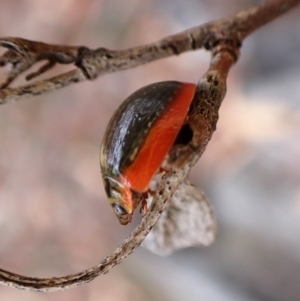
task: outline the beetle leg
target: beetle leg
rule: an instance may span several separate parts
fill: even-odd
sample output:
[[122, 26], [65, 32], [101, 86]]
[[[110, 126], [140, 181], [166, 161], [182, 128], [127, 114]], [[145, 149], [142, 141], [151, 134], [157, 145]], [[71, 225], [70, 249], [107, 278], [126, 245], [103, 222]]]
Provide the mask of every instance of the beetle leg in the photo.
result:
[[155, 192], [155, 191], [148, 189], [147, 191], [142, 194], [142, 197], [140, 203], [141, 201], [140, 214], [142, 216], [144, 216], [148, 210], [148, 205], [149, 197], [154, 196]]
[[159, 172], [162, 176], [166, 174], [168, 171], [162, 167], [160, 167], [159, 170]]
[[145, 198], [143, 198], [141, 202], [140, 215], [143, 216], [145, 215], [148, 209], [148, 207], [147, 202]]

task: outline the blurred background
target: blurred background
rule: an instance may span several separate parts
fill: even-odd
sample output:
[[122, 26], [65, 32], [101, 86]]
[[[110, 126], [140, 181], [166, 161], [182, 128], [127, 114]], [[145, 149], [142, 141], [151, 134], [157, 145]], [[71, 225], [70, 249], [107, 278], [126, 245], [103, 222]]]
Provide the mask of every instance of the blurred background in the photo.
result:
[[[216, 241], [211, 247], [183, 250], [163, 259], [140, 248], [123, 263], [107, 274], [86, 285], [63, 292], [48, 294], [31, 293], [0, 286], [0, 300], [40, 301], [44, 300], [131, 301], [145, 300], [234, 301], [300, 301], [300, 71], [300, 12], [298, 8], [264, 27], [245, 41], [239, 62], [231, 71], [228, 82], [228, 92], [221, 109], [217, 131], [203, 156], [191, 174], [191, 181], [204, 189], [214, 205], [219, 227]], [[113, 251], [134, 228], [138, 221], [126, 227], [120, 226], [105, 197], [99, 167], [99, 147], [105, 128], [112, 113], [127, 96], [144, 85], [163, 80], [197, 81], [205, 71], [209, 62], [209, 55], [204, 50], [162, 60], [133, 69], [100, 77], [96, 81], [77, 84], [56, 92], [0, 107], [0, 267], [21, 274], [41, 277], [60, 276], [80, 271], [97, 263]], [[241, 0], [188, 0], [184, 1], [176, 0], [84, 0], [39, 1], [29, 0], [8, 1], [0, 0], [0, 36], [15, 36], [57, 44], [85, 45], [92, 48], [101, 47], [120, 49], [141, 45], [214, 19], [227, 16], [261, 1]], [[73, 66], [55, 68], [47, 77], [73, 68]], [[13, 86], [25, 83], [20, 78]]]

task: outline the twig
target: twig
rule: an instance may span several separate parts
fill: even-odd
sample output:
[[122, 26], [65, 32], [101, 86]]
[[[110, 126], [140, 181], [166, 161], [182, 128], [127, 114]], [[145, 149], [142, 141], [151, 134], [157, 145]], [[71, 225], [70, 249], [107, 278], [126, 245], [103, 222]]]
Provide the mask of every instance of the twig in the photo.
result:
[[74, 63], [78, 68], [72, 71], [42, 81], [38, 81], [22, 87], [0, 90], [0, 105], [14, 100], [18, 100], [30, 96], [43, 94], [87, 79], [94, 79], [101, 75], [131, 68], [160, 59], [205, 47], [210, 50], [223, 41], [238, 47], [249, 34], [298, 5], [300, 0], [272, 0], [266, 1], [255, 7], [240, 12], [234, 16], [222, 20], [214, 21], [192, 28], [181, 33], [170, 36], [151, 44], [125, 50], [115, 51], [103, 48], [92, 50], [85, 47], [59, 46], [30, 41], [19, 38], [0, 38], [0, 45], [9, 49], [0, 59], [0, 65], [13, 64], [12, 68], [6, 79], [2, 81], [0, 87], [5, 88], [19, 75], [25, 71], [35, 63], [41, 60], [49, 60], [46, 68], [30, 75], [29, 79], [37, 76], [53, 67], [55, 63], [66, 64]]
[[[178, 185], [184, 181], [188, 174], [191, 168], [198, 160], [204, 151], [215, 129], [217, 121], [217, 112], [225, 95], [226, 89], [226, 79], [230, 68], [236, 60], [228, 51], [221, 51], [215, 53], [208, 71], [198, 83], [198, 96], [199, 104], [191, 109], [190, 124], [200, 129], [194, 133], [196, 146], [197, 146], [189, 156], [183, 168], [175, 172], [168, 173], [163, 177], [150, 208], [138, 227], [123, 243], [116, 251], [106, 258], [99, 264], [92, 268], [79, 273], [62, 277], [46, 278], [35, 278], [23, 276], [0, 269], [0, 283], [5, 285], [27, 290], [49, 292], [63, 290], [89, 282], [98, 276], [106, 273], [113, 267], [121, 262], [139, 246], [155, 224]], [[205, 116], [202, 114], [201, 105], [205, 110]]]
[[130, 68], [165, 57], [204, 47], [212, 52], [212, 59], [209, 69], [199, 82], [197, 88], [197, 101], [193, 104], [188, 117], [195, 130], [195, 142], [197, 146], [189, 156], [184, 166], [180, 171], [166, 174], [161, 181], [159, 189], [156, 193], [152, 205], [138, 227], [123, 243], [118, 249], [99, 264], [92, 268], [79, 273], [63, 277], [47, 278], [35, 278], [18, 275], [4, 270], [0, 270], [0, 283], [22, 289], [38, 291], [55, 291], [70, 288], [90, 281], [99, 275], [107, 273], [110, 269], [123, 260], [138, 247], [152, 228], [176, 189], [188, 174], [190, 169], [198, 160], [204, 151], [215, 129], [218, 118], [218, 110], [225, 95], [226, 89], [226, 79], [230, 68], [238, 58], [239, 48], [244, 38], [252, 32], [300, 3], [300, 0], [274, 0], [265, 2], [253, 8], [241, 12], [230, 18], [205, 24], [176, 35], [168, 37], [156, 43], [121, 51], [113, 51], [101, 48], [93, 51], [83, 47], [76, 47], [54, 46], [37, 42], [33, 42], [17, 38], [9, 38], [0, 40], [1, 45], [10, 49], [4, 55], [0, 61], [3, 65], [11, 62], [15, 66], [1, 86], [7, 86], [17, 76], [29, 68], [33, 63], [42, 59], [48, 59], [49, 62], [44, 69], [34, 73], [33, 77], [52, 67], [56, 63], [76, 63], [78, 69], [44, 81], [37, 82], [21, 88], [0, 90], [1, 103], [6, 103], [12, 100], [43, 93], [66, 86], [74, 82], [82, 81], [86, 79], [93, 79], [102, 74]]
[[[108, 256], [99, 264], [91, 268], [79, 273], [62, 277], [44, 278], [36, 278], [23, 276], [0, 269], [0, 283], [4, 285], [26, 290], [35, 291], [51, 292], [56, 291], [63, 290], [89, 282], [101, 274], [106, 274], [109, 270], [122, 261], [129, 255], [139, 246], [150, 231], [164, 209], [167, 201], [177, 186], [179, 182], [183, 180], [179, 175], [170, 175], [161, 181], [160, 189], [156, 196], [156, 200], [149, 209], [146, 215], [139, 225], [114, 253]], [[174, 185], [165, 185], [167, 180]], [[185, 173], [182, 173], [182, 177], [184, 177]]]

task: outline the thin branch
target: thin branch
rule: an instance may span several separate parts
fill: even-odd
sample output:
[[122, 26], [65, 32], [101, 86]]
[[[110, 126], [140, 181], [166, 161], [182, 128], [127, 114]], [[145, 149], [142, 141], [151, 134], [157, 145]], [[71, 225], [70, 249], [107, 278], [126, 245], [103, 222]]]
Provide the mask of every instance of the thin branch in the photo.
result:
[[[226, 89], [226, 80], [230, 67], [235, 63], [235, 59], [229, 52], [223, 51], [215, 54], [213, 58], [209, 69], [199, 82], [197, 87], [199, 95], [198, 104], [191, 111], [189, 119], [190, 125], [195, 127], [194, 140], [195, 147], [186, 159], [185, 164], [180, 170], [166, 173], [159, 184], [159, 189], [155, 194], [154, 199], [150, 208], [135, 231], [128, 237], [118, 249], [100, 263], [92, 268], [76, 274], [61, 277], [45, 278], [28, 277], [16, 274], [0, 269], [0, 283], [4, 285], [26, 290], [50, 292], [54, 291], [63, 290], [86, 283], [101, 275], [106, 273], [113, 267], [121, 262], [137, 248], [141, 244], [156, 222], [176, 189], [184, 180], [187, 176], [191, 168], [198, 160], [204, 151], [215, 129], [217, 121], [216, 114], [225, 95]], [[201, 105], [208, 114], [202, 117]]]
[[18, 38], [4, 38], [0, 39], [0, 45], [9, 49], [0, 60], [0, 65], [5, 65], [11, 63], [13, 66], [7, 77], [0, 86], [6, 88], [16, 77], [24, 72], [36, 62], [43, 60], [48, 60], [53, 66], [55, 63], [66, 64], [74, 63], [78, 68], [74, 70], [42, 81], [38, 81], [23, 87], [0, 90], [0, 104], [4, 104], [14, 100], [18, 100], [33, 95], [39, 95], [89, 79], [94, 79], [101, 75], [128, 69], [160, 59], [190, 51], [199, 49], [203, 47], [210, 50], [223, 41], [236, 47], [240, 46], [243, 40], [251, 33], [299, 4], [300, 0], [270, 0], [253, 7], [240, 12], [234, 16], [224, 19], [210, 22], [190, 29], [183, 32], [165, 38], [157, 42], [146, 45], [119, 51], [115, 51], [103, 48], [92, 50], [85, 47], [60, 46], [30, 41]]
[[[63, 277], [44, 278], [27, 277], [16, 274], [0, 269], [0, 283], [4, 285], [26, 290], [35, 291], [51, 292], [56, 291], [63, 290], [89, 282], [100, 275], [105, 274], [113, 267], [121, 262], [139, 246], [150, 231], [164, 209], [167, 201], [171, 196], [172, 191], [174, 191], [178, 184], [183, 179], [177, 175], [169, 175], [161, 181], [160, 189], [156, 196], [156, 200], [149, 209], [146, 215], [139, 225], [114, 253], [108, 256], [99, 264], [91, 268], [76, 274], [70, 275]], [[173, 185], [168, 187], [165, 183], [167, 178]], [[183, 178], [186, 175], [182, 174]]]

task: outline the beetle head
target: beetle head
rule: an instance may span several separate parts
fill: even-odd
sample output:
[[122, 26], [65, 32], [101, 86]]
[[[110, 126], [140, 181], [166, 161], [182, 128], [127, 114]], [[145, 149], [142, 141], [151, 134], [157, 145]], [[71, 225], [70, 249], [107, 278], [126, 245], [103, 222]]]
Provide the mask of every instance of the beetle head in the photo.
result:
[[132, 193], [129, 187], [117, 180], [110, 177], [103, 177], [106, 194], [111, 205], [121, 224], [125, 225], [131, 222], [132, 218], [133, 212], [135, 208], [132, 196]]

